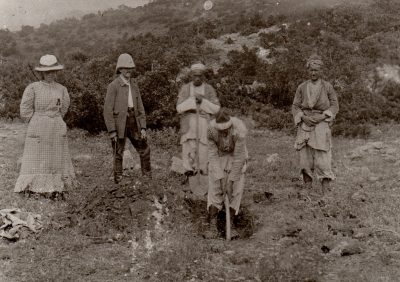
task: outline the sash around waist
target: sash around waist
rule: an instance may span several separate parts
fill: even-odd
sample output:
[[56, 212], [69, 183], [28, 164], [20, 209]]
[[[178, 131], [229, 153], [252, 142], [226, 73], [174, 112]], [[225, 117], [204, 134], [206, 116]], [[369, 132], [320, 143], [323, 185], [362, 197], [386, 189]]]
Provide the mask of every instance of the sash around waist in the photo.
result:
[[[186, 112], [182, 113], [182, 119], [183, 117], [196, 116], [196, 110], [190, 110], [188, 111], [184, 111]], [[205, 119], [209, 119], [209, 114], [206, 113], [202, 111], [199, 111], [199, 116], [205, 118]]]
[[303, 112], [305, 112], [307, 114], [321, 114], [325, 111], [321, 110], [309, 109], [304, 109]]

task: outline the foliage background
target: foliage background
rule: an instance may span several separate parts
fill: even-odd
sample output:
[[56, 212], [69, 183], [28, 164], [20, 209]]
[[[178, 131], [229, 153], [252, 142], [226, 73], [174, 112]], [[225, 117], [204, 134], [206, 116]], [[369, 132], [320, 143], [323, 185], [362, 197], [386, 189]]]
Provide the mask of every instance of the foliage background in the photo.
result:
[[[390, 66], [396, 70], [400, 62], [400, 3], [395, 0], [378, 0], [357, 6], [341, 5], [328, 8], [298, 9], [294, 11], [285, 7], [273, 10], [261, 0], [254, 1], [222, 0], [216, 1], [213, 10], [207, 14], [203, 11], [199, 1], [159, 0], [137, 8], [122, 6], [115, 10], [111, 9], [101, 13], [85, 15], [81, 20], [69, 18], [35, 28], [24, 25], [19, 32], [0, 30], [0, 95], [1, 103], [0, 116], [12, 118], [18, 116], [20, 100], [25, 86], [36, 79], [29, 65], [34, 65], [44, 53], [55, 53], [67, 67], [58, 80], [68, 88], [72, 102], [66, 121], [70, 127], [79, 127], [94, 133], [104, 130], [102, 107], [107, 84], [113, 80], [116, 60], [120, 53], [127, 52], [133, 55], [137, 68], [136, 74], [148, 116], [149, 127], [156, 129], [178, 126], [178, 118], [175, 111], [177, 91], [185, 79], [177, 79], [181, 70], [195, 61], [201, 60], [209, 65], [218, 65], [218, 71], [208, 73], [209, 82], [216, 88], [222, 104], [241, 114], [251, 116], [259, 125], [274, 129], [292, 129], [290, 108], [297, 86], [306, 79], [305, 61], [311, 53], [317, 52], [323, 57], [326, 66], [324, 76], [333, 84], [339, 95], [341, 109], [334, 126], [334, 134], [357, 136], [368, 136], [370, 125], [400, 120], [400, 93], [398, 73], [386, 79], [379, 74], [379, 68]], [[230, 33], [249, 35], [271, 26], [279, 26], [278, 32], [258, 34], [260, 45], [271, 51], [268, 62], [257, 57], [257, 49], [246, 45], [239, 51], [231, 51], [228, 55], [228, 61], [221, 62], [217, 52], [206, 41]], [[256, 80], [261, 86], [256, 88], [249, 86]]]

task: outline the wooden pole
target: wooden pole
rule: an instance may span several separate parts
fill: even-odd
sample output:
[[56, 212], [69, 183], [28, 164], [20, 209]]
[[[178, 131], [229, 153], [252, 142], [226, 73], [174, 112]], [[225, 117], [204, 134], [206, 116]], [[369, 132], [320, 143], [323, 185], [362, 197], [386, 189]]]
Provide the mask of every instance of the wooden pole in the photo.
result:
[[226, 217], [226, 240], [230, 241], [231, 239], [231, 228], [230, 215], [230, 211], [228, 195], [226, 193], [225, 197], [225, 201]]
[[227, 190], [226, 192], [227, 184], [227, 180], [228, 176], [226, 176], [225, 179], [224, 183], [225, 187], [225, 197], [224, 201], [225, 205], [226, 221], [226, 240], [230, 241], [231, 239], [231, 230], [230, 213], [230, 205]]
[[196, 176], [198, 181], [197, 180], [198, 186], [200, 183], [200, 168], [199, 151], [200, 135], [199, 114], [200, 116], [199, 109], [199, 105], [196, 100], [196, 168], [197, 172]]

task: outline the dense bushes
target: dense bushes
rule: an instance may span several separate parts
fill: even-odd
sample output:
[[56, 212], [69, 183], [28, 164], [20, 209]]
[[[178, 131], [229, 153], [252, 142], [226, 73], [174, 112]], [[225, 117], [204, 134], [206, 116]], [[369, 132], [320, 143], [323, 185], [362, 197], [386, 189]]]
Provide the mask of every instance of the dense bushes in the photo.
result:
[[[72, 101], [71, 107], [66, 119], [69, 126], [83, 128], [95, 133], [104, 129], [102, 110], [107, 85], [113, 80], [116, 60], [120, 53], [128, 52], [133, 55], [137, 68], [137, 78], [147, 113], [149, 127], [154, 128], [177, 126], [178, 120], [175, 110], [177, 91], [183, 82], [176, 79], [182, 68], [197, 60], [212, 62], [218, 61], [218, 52], [205, 44], [206, 40], [230, 32], [249, 34], [278, 23], [281, 28], [279, 32], [259, 34], [261, 46], [271, 51], [268, 62], [258, 57], [256, 48], [243, 47], [242, 51], [233, 51], [228, 54], [229, 62], [224, 63], [216, 73], [209, 72], [209, 81], [216, 88], [222, 105], [234, 109], [239, 113], [252, 116], [260, 125], [275, 129], [289, 128], [293, 127], [290, 108], [297, 86], [307, 78], [305, 61], [311, 53], [317, 52], [323, 57], [325, 64], [324, 77], [333, 84], [338, 93], [340, 101], [340, 111], [334, 127], [334, 133], [349, 136], [368, 135], [369, 125], [393, 120], [400, 121], [400, 87], [390, 79], [384, 79], [376, 71], [377, 67], [387, 64], [400, 64], [399, 48], [400, 44], [399, 34], [400, 8], [394, 0], [373, 3], [374, 12], [369, 8], [352, 9], [348, 6], [316, 10], [289, 17], [264, 14], [262, 10], [250, 9], [249, 2], [224, 0], [217, 2], [213, 12], [206, 15], [193, 8], [198, 6], [197, 1], [188, 1], [184, 6], [179, 0], [157, 1], [138, 9], [123, 8], [86, 16], [80, 21], [72, 19], [65, 20], [35, 29], [25, 26], [18, 36], [28, 42], [19, 49], [0, 66], [1, 103], [5, 106], [1, 109], [0, 116], [18, 116], [19, 101], [25, 86], [34, 79], [22, 57], [16, 57], [20, 50], [25, 50], [24, 56], [36, 62], [44, 52], [56, 53], [66, 65], [66, 69], [58, 79], [68, 88]], [[158, 28], [166, 32], [158, 33], [135, 34], [129, 30], [144, 27], [153, 10], [165, 17], [164, 4], [173, 15], [171, 19], [157, 18]], [[15, 48], [15, 34], [4, 30], [0, 35], [11, 40], [3, 41], [8, 47]], [[101, 30], [107, 34], [107, 40], [97, 34]], [[121, 34], [115, 33], [115, 28], [121, 28]], [[143, 23], [133, 20], [142, 17]], [[285, 19], [292, 20], [284, 24]]]

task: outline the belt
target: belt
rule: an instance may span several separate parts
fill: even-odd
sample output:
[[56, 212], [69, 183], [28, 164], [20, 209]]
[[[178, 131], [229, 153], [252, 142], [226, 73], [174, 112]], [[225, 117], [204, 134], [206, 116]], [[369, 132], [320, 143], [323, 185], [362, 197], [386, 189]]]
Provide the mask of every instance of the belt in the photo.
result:
[[310, 109], [306, 109], [303, 111], [311, 113], [321, 114], [324, 112], [321, 110]]
[[127, 115], [127, 116], [131, 118], [135, 118], [135, 112], [133, 106], [132, 108], [128, 108]]
[[[187, 115], [191, 114], [195, 114], [197, 113], [196, 110], [187, 110], [189, 111], [184, 111], [186, 112], [182, 113], [183, 115], [187, 114]], [[206, 118], [208, 117], [208, 114], [206, 112], [199, 110], [199, 115]]]

